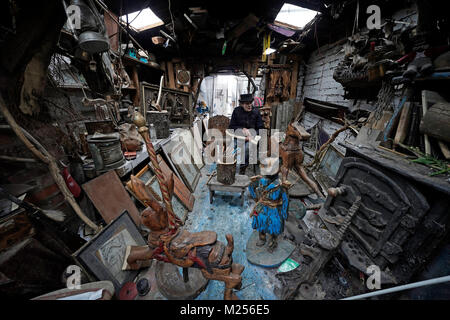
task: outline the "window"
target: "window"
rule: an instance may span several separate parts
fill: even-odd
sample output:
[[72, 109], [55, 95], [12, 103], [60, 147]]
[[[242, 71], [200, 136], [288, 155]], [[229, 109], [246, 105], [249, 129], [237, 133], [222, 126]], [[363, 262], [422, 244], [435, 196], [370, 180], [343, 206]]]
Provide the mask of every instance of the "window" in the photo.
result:
[[127, 17], [131, 27], [138, 32], [164, 25], [164, 22], [158, 17], [156, 15], [150, 8], [146, 8], [141, 11], [137, 11], [120, 17], [121, 21], [126, 24], [127, 22]]
[[297, 6], [291, 4], [285, 3], [278, 14], [275, 20], [275, 24], [285, 27], [298, 30], [302, 28], [314, 18], [318, 13], [317, 11], [307, 9]]

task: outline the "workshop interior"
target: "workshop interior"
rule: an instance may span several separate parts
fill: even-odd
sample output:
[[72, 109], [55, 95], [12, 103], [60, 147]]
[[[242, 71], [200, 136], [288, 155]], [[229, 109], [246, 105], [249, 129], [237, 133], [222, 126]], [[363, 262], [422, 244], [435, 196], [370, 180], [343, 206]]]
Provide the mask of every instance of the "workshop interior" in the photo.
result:
[[59, 0], [39, 1], [9, 0], [0, 4], [0, 298], [19, 300], [419, 300], [450, 300], [450, 17], [444, 1], [406, 0], [249, 0], [245, 1], [165, 0]]

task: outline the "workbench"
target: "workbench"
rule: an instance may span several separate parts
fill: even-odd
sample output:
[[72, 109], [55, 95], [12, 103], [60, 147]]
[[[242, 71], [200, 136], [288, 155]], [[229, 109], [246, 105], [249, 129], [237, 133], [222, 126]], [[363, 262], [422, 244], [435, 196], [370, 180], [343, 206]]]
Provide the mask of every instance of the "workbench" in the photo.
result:
[[244, 204], [244, 194], [246, 189], [250, 184], [250, 178], [245, 175], [236, 175], [235, 182], [231, 185], [226, 185], [219, 182], [218, 183], [217, 176], [213, 177], [210, 182], [207, 183], [210, 195], [210, 203], [212, 205], [215, 191], [220, 191], [236, 193], [241, 193], [241, 206], [245, 205]]

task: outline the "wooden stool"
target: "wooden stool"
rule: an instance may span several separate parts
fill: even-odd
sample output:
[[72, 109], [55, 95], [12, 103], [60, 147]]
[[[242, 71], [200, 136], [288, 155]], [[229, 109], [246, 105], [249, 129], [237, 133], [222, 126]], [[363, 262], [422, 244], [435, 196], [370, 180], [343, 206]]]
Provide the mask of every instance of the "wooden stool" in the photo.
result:
[[250, 178], [245, 175], [236, 175], [235, 182], [231, 185], [225, 185], [217, 181], [217, 176], [213, 177], [209, 183], [207, 184], [209, 189], [210, 197], [210, 204], [213, 204], [214, 191], [223, 191], [228, 192], [241, 193], [241, 206], [245, 205], [244, 204], [244, 194], [246, 189], [250, 184]]

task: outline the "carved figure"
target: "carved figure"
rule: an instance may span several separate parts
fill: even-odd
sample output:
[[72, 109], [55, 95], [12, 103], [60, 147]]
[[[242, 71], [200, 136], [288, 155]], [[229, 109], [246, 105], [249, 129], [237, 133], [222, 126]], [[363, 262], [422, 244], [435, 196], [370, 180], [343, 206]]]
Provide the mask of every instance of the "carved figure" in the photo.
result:
[[263, 246], [266, 242], [267, 233], [269, 236], [268, 250], [271, 254], [277, 246], [277, 236], [283, 233], [284, 229], [284, 222], [288, 217], [288, 206], [289, 202], [288, 193], [288, 184], [283, 184], [278, 177], [279, 165], [279, 158], [267, 158], [260, 161], [260, 167], [262, 176], [256, 176], [251, 178], [251, 183], [249, 187], [250, 194], [257, 202], [251, 213], [252, 221], [252, 228], [259, 232], [259, 239], [256, 245]]
[[280, 144], [280, 155], [282, 159], [282, 168], [281, 166], [282, 182], [287, 181], [289, 170], [295, 169], [299, 175], [315, 192], [319, 197], [324, 197], [317, 185], [313, 180], [309, 178], [303, 165], [304, 156], [300, 142], [309, 139], [310, 134], [295, 120], [289, 124], [286, 133], [286, 137], [283, 143]]
[[[171, 201], [173, 194], [173, 175], [164, 179], [159, 170], [155, 168], [157, 176], [163, 195], [164, 204], [156, 200], [142, 181], [132, 176], [132, 188], [134, 193], [142, 202], [149, 206], [141, 213], [142, 224], [151, 230], [148, 239], [148, 246], [142, 247], [128, 247], [124, 265], [125, 269], [135, 270], [140, 268], [142, 263], [151, 259], [155, 259], [176, 265], [185, 268], [184, 273], [189, 267], [200, 268], [205, 279], [223, 281], [225, 284], [224, 300], [238, 299], [232, 289], [241, 289], [241, 274], [245, 267], [232, 261], [232, 254], [234, 247], [234, 241], [231, 234], [226, 234], [227, 245], [217, 240], [217, 232], [207, 231], [194, 233], [181, 229], [179, 221], [175, 217], [171, 205]], [[145, 125], [145, 120], [138, 117], [135, 122], [146, 143], [153, 166], [157, 165], [159, 167], [150, 138], [148, 134], [148, 129]]]

